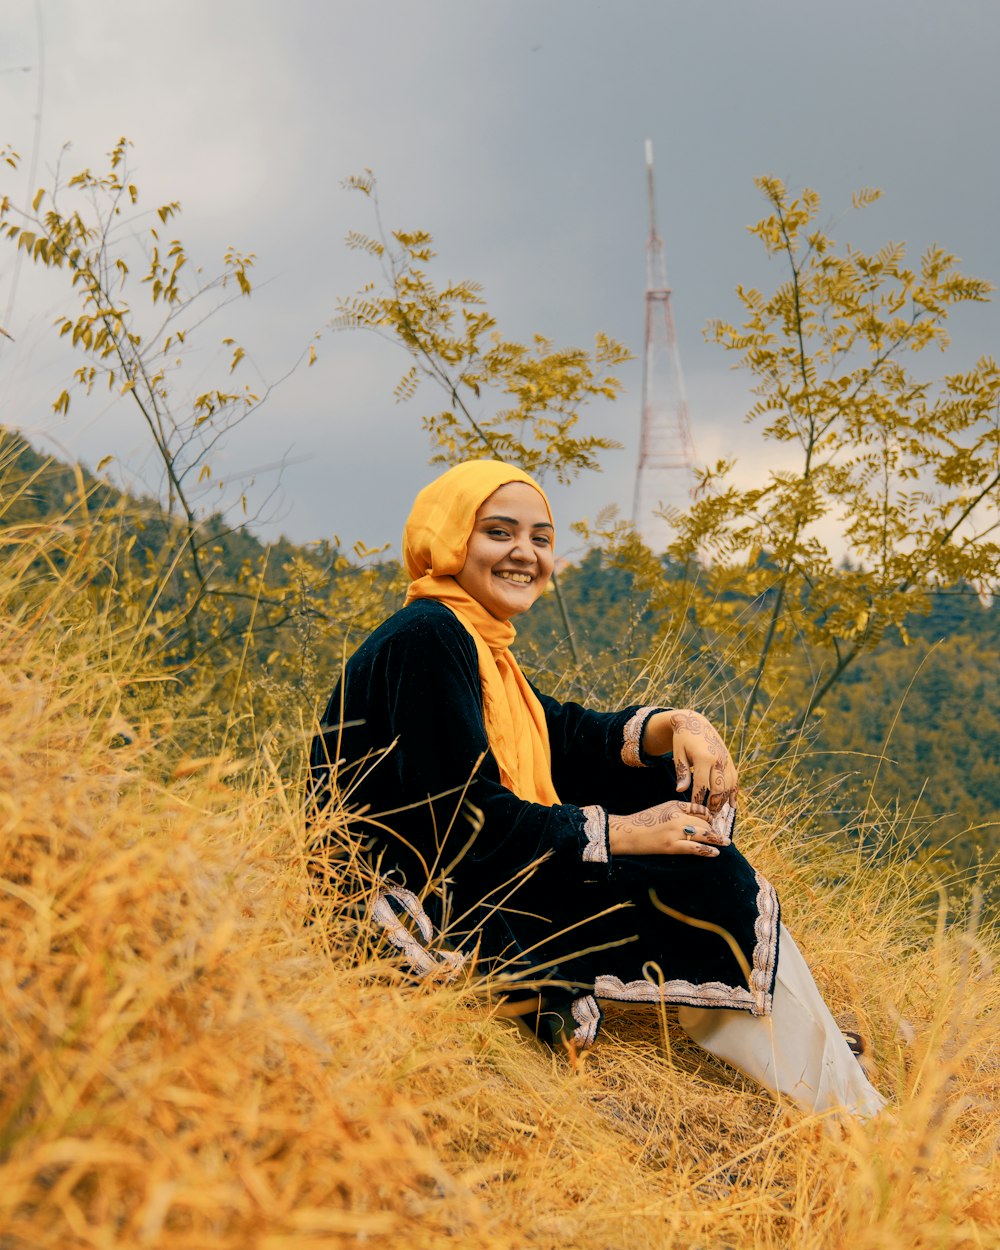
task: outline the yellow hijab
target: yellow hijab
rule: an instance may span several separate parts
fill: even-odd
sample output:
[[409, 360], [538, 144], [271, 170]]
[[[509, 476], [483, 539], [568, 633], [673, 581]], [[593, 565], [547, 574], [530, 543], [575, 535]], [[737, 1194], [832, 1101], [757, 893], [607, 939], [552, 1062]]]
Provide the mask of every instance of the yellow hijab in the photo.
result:
[[412, 579], [405, 603], [422, 598], [435, 599], [449, 607], [476, 643], [487, 738], [505, 786], [525, 800], [551, 805], [559, 802], [551, 777], [551, 754], [544, 711], [509, 649], [517, 633], [510, 622], [497, 619], [456, 583], [455, 576], [465, 565], [467, 545], [479, 507], [501, 486], [514, 482], [525, 482], [540, 493], [551, 519], [551, 509], [544, 493], [528, 474], [516, 467], [494, 460], [461, 462], [419, 492], [403, 532], [403, 560]]

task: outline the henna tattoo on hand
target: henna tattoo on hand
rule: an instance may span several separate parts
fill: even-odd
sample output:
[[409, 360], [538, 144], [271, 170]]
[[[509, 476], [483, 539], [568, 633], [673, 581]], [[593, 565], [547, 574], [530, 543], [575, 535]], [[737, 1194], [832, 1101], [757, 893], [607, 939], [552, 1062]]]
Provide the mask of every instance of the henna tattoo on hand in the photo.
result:
[[[687, 735], [704, 740], [703, 747], [699, 746], [694, 767], [704, 767], [703, 758], [707, 754], [709, 778], [707, 785], [702, 784], [692, 797], [697, 801], [708, 805], [714, 815], [726, 802], [734, 803], [738, 787], [732, 759], [722, 739], [704, 716], [699, 713], [686, 709], [671, 713], [671, 724], [674, 735]], [[684, 749], [685, 743], [681, 742], [675, 745], [675, 753], [678, 790], [685, 789], [692, 772], [692, 767], [682, 756], [695, 754]], [[729, 776], [733, 780], [731, 785], [726, 783]]]
[[660, 822], [653, 810], [648, 809], [633, 814], [630, 818], [632, 824], [642, 827], [653, 827]]
[[685, 814], [689, 805], [680, 801], [670, 801], [663, 804], [632, 814], [629, 818], [633, 824], [645, 827], [654, 827], [666, 823], [677, 816]]

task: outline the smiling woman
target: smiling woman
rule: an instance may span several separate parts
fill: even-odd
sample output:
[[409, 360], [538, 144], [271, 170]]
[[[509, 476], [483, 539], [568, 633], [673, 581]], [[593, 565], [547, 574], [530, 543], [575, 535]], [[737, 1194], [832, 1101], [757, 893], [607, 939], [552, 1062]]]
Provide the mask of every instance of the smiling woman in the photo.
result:
[[404, 560], [412, 579], [405, 605], [360, 645], [334, 691], [312, 749], [319, 873], [326, 855], [343, 849], [324, 843], [322, 810], [335, 793], [364, 841], [377, 877], [371, 913], [414, 970], [486, 974], [496, 989], [531, 1007], [540, 1036], [570, 1032], [579, 1046], [592, 1044], [600, 1026], [599, 998], [679, 1004], [678, 1022], [701, 1045], [809, 1111], [845, 1107], [857, 1115], [874, 1115], [883, 1104], [849, 1051], [781, 919], [776, 892], [732, 844], [738, 776], [723, 741], [704, 717], [692, 710], [632, 706], [604, 714], [549, 698], [528, 683], [509, 648], [516, 634], [511, 620], [534, 604], [552, 574], [554, 529], [548, 499], [527, 474], [499, 461], [471, 461], [451, 469], [419, 493], [404, 532]]
[[554, 564], [553, 548], [554, 528], [545, 500], [536, 489], [524, 482], [510, 482], [495, 490], [477, 511], [473, 530], [467, 545], [465, 564], [455, 575], [455, 582], [499, 620], [507, 620], [529, 609], [549, 584]]

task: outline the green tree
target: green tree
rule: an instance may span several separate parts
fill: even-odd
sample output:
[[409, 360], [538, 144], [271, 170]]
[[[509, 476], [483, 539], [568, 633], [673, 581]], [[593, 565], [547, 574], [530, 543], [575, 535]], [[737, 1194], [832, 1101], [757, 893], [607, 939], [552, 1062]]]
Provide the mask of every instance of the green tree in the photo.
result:
[[[928, 589], [965, 582], [984, 587], [996, 579], [1000, 553], [995, 537], [1000, 497], [1000, 371], [992, 357], [938, 382], [916, 378], [910, 362], [926, 348], [947, 346], [947, 315], [960, 304], [987, 300], [991, 286], [961, 273], [954, 256], [933, 245], [914, 268], [906, 264], [904, 245], [890, 243], [872, 255], [849, 246], [841, 250], [816, 223], [821, 200], [811, 189], [793, 199], [778, 178], [760, 178], [757, 183], [768, 203], [769, 213], [750, 229], [787, 275], [770, 296], [743, 286], [736, 288], [747, 315], [741, 325], [714, 321], [707, 333], [753, 375], [758, 399], [747, 418], [764, 422], [763, 439], [795, 453], [767, 454], [771, 468], [748, 490], [732, 482], [733, 462], [722, 461], [701, 473], [696, 501], [687, 513], [672, 515], [678, 533], [669, 550], [675, 560], [698, 571], [687, 602], [699, 630], [739, 640], [746, 684], [741, 721], [745, 731], [763, 700], [783, 702], [793, 730], [801, 729], [848, 668], [893, 628], [906, 642], [905, 617], [929, 610]], [[848, 559], [836, 560], [831, 530], [838, 531]], [[865, 190], [854, 197], [856, 209], [871, 203], [879, 193]]]

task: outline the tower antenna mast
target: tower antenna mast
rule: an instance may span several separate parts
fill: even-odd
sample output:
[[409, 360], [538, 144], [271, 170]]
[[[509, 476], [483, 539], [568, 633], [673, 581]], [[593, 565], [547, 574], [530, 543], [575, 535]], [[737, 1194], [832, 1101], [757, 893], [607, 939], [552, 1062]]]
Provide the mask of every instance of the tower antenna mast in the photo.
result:
[[656, 513], [664, 506], [678, 506], [687, 502], [693, 482], [695, 455], [672, 307], [672, 294], [668, 281], [663, 241], [657, 229], [652, 141], [645, 140], [649, 226], [646, 254], [645, 334], [640, 445], [633, 500], [632, 523], [653, 551], [663, 551], [670, 531], [666, 521]]

